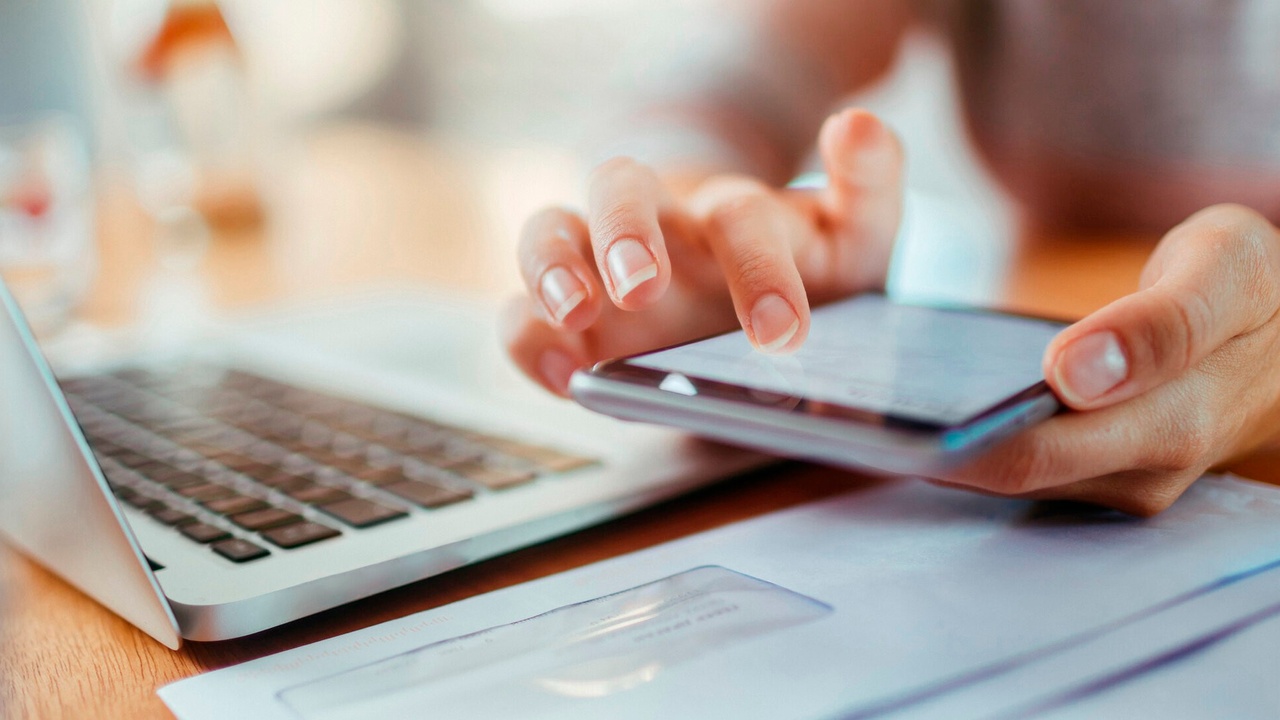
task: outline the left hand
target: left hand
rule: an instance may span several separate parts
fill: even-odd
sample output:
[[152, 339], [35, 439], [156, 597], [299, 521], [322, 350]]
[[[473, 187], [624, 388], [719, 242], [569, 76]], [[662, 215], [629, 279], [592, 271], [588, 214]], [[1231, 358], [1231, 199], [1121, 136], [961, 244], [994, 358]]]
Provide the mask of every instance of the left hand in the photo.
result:
[[1164, 236], [1142, 273], [1139, 291], [1114, 302], [1064, 330], [1050, 345], [1044, 357], [1044, 375], [1060, 399], [1077, 412], [1062, 413], [937, 480], [994, 494], [1097, 503], [1146, 517], [1166, 509], [1209, 467], [1249, 451], [1280, 435], [1280, 231], [1257, 213], [1239, 206], [1219, 205], [1197, 213]]

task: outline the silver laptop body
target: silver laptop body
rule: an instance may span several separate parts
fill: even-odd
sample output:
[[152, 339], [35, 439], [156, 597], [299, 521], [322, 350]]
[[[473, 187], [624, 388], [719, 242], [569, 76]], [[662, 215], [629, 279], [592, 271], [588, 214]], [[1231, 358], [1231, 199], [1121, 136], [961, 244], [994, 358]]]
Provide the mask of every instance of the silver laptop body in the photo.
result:
[[[164, 358], [113, 373], [49, 367], [9, 291], [0, 282], [0, 532], [16, 547], [172, 649], [184, 639], [210, 641], [239, 637], [586, 526], [662, 500], [765, 462], [760, 456], [697, 441], [666, 430], [617, 422], [546, 396], [518, 379], [501, 359], [485, 310], [419, 297], [334, 307], [208, 339], [215, 351]], [[377, 433], [362, 438], [340, 432], [340, 441], [374, 462], [406, 469], [409, 478], [385, 486], [359, 480], [362, 469], [319, 466], [266, 438], [245, 445], [254, 469], [234, 469], [168, 439], [182, 419], [154, 432], [105, 408], [123, 396], [127, 407], [168, 409], [172, 399], [226, 385], [233, 389], [215, 405], [228, 425], [222, 435], [243, 439], [242, 413], [306, 424], [306, 408], [336, 405], [371, 418], [362, 408], [384, 408], [391, 425], [463, 432], [461, 444], [512, 453], [500, 468], [520, 476], [473, 472], [488, 455], [455, 472], [417, 463], [379, 445]], [[320, 477], [321, 493], [347, 499], [327, 505], [305, 505], [259, 480], [272, 468]], [[155, 458], [138, 458], [150, 449], [173, 474], [196, 474], [225, 489], [174, 482], [171, 489], [148, 478]], [[285, 515], [292, 524], [250, 531], [236, 523]], [[335, 510], [381, 508], [394, 517], [357, 527], [369, 515]], [[219, 552], [258, 547], [268, 554], [240, 563]], [[443, 486], [457, 495], [422, 499], [418, 482]], [[210, 511], [237, 504], [258, 509], [231, 515]], [[381, 359], [364, 357], [390, 338], [390, 350]], [[325, 343], [346, 336], [354, 354]], [[297, 481], [310, 498], [318, 489]]]

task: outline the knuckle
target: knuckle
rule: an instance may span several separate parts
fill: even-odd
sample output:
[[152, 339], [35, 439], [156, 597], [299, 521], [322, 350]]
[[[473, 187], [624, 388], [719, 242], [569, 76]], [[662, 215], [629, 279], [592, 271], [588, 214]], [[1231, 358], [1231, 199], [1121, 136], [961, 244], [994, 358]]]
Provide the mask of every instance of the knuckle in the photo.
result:
[[732, 206], [745, 198], [764, 198], [770, 194], [771, 190], [758, 180], [744, 175], [723, 174], [708, 178], [699, 185], [691, 197], [691, 205], [697, 215], [708, 220], [714, 218], [723, 208]]
[[1231, 268], [1250, 269], [1273, 266], [1276, 248], [1276, 231], [1264, 217], [1251, 210], [1237, 206], [1216, 206], [1210, 209], [1207, 226], [1197, 237], [1202, 251], [1213, 256]]
[[708, 222], [720, 229], [726, 231], [740, 227], [767, 212], [772, 202], [771, 194], [769, 190], [755, 181], [733, 177], [724, 177], [711, 180], [704, 189], [705, 197], [709, 198], [705, 215]]
[[1156, 347], [1162, 350], [1166, 357], [1157, 358], [1157, 364], [1163, 364], [1170, 359], [1178, 369], [1184, 370], [1194, 366], [1198, 349], [1207, 341], [1213, 330], [1214, 320], [1212, 306], [1203, 288], [1187, 288], [1170, 302], [1169, 325], [1162, 330], [1163, 338], [1157, 339]]
[[626, 236], [638, 237], [644, 234], [645, 224], [642, 219], [643, 209], [639, 203], [632, 201], [620, 200], [612, 203], [603, 209], [593, 223], [593, 239], [599, 245], [607, 244], [615, 239]]
[[1152, 291], [1139, 316], [1121, 326], [1120, 331], [1132, 362], [1162, 375], [1175, 374], [1188, 370], [1195, 365], [1202, 347], [1213, 335], [1215, 323], [1213, 310], [1204, 288], [1182, 287], [1174, 291]]
[[1234, 243], [1228, 247], [1232, 267], [1235, 271], [1232, 275], [1235, 287], [1248, 298], [1267, 308], [1274, 308], [1280, 304], [1280, 239], [1275, 228], [1259, 216], [1257, 221], [1246, 225], [1236, 234]]
[[711, 208], [708, 218], [710, 223], [719, 230], [726, 233], [739, 232], [753, 225], [756, 219], [760, 218], [767, 209], [768, 199], [761, 194], [750, 193], [738, 195], [723, 199]]
[[1178, 228], [1177, 232], [1193, 234], [1189, 239], [1200, 255], [1217, 263], [1218, 276], [1230, 285], [1231, 290], [1269, 307], [1280, 305], [1280, 231], [1270, 223], [1266, 217], [1247, 207], [1235, 204], [1219, 204], [1200, 211]]
[[1054, 464], [1051, 453], [1043, 442], [1036, 440], [1021, 443], [1015, 440], [1016, 444], [1010, 447], [1010, 452], [1002, 456], [1002, 462], [991, 470], [990, 485], [993, 490], [1003, 495], [1015, 496], [1024, 495], [1033, 491], [1051, 477]]
[[777, 260], [768, 253], [757, 247], [746, 245], [740, 245], [733, 250], [730, 259], [740, 285], [750, 288], [769, 288], [776, 284], [774, 280], [777, 274]]

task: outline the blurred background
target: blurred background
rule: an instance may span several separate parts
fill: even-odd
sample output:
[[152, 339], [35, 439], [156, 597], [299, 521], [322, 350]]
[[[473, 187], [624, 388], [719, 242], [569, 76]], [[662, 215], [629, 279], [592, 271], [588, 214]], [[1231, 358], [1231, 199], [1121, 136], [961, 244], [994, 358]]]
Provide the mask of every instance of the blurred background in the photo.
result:
[[[0, 0], [0, 267], [42, 333], [60, 332], [69, 318], [110, 325], [313, 296], [373, 283], [404, 283], [496, 295], [518, 289], [513, 250], [521, 221], [541, 205], [579, 203], [584, 175], [609, 147], [610, 119], [639, 92], [656, 92], [707, 55], [747, 47], [746, 32], [707, 0]], [[853, 101], [880, 111], [907, 141], [911, 202], [932, 238], [927, 245], [905, 242], [896, 261], [895, 290], [978, 303], [990, 298], [1007, 256], [1007, 206], [966, 150], [945, 52], [928, 36], [910, 38], [891, 76]]]

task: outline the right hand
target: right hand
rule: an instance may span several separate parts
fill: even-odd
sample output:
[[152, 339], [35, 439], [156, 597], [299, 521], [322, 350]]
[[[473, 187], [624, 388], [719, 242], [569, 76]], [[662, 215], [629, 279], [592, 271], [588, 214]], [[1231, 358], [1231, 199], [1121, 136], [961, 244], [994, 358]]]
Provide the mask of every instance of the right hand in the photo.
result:
[[655, 349], [731, 329], [736, 319], [758, 350], [775, 353], [792, 352], [802, 344], [808, 332], [810, 306], [861, 291], [883, 287], [901, 215], [903, 158], [899, 141], [878, 118], [863, 110], [845, 110], [828, 119], [820, 132], [819, 149], [829, 180], [824, 190], [777, 189], [740, 175], [712, 175], [680, 200], [651, 168], [624, 157], [607, 161], [592, 173], [586, 215], [554, 207], [535, 214], [524, 227], [518, 256], [529, 294], [512, 304], [504, 321], [504, 334], [511, 357], [524, 372], [555, 394], [566, 395], [571, 372], [603, 359]]

